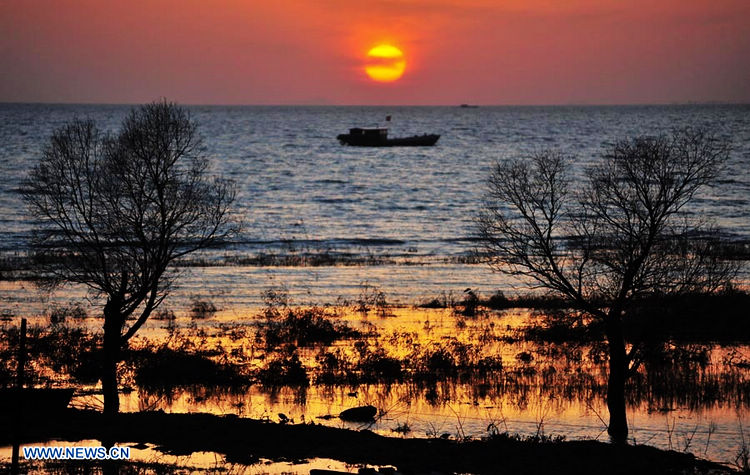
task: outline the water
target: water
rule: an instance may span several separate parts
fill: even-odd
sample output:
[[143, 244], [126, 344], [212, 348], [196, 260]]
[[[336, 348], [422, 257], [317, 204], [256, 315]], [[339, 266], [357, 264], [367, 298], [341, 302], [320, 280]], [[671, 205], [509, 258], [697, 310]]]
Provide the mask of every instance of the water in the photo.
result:
[[[230, 414], [278, 422], [282, 413], [296, 423], [314, 423], [353, 429], [366, 428], [387, 436], [473, 438], [504, 431], [526, 435], [564, 436], [568, 440], [591, 439], [606, 441], [606, 361], [599, 356], [601, 349], [581, 342], [549, 344], [524, 341], [509, 342], [500, 338], [539, 317], [536, 312], [521, 309], [484, 313], [469, 319], [447, 309], [396, 308], [391, 316], [383, 318], [342, 308], [338, 319], [362, 330], [378, 330], [376, 336], [299, 348], [300, 358], [308, 372], [311, 385], [264, 386], [260, 384], [231, 389], [209, 386], [139, 387], [129, 369], [122, 370], [121, 385], [133, 389], [120, 395], [120, 410], [126, 412], [152, 410]], [[650, 378], [634, 379], [628, 392], [628, 420], [631, 442], [691, 453], [722, 463], [732, 463], [741, 449], [749, 422], [750, 390], [748, 369], [727, 363], [729, 354], [746, 362], [750, 359], [749, 345], [705, 345], [709, 361], [704, 365], [687, 362], [662, 367], [661, 363], [645, 362], [640, 374], [655, 373]], [[322, 352], [338, 352], [351, 363], [357, 363], [355, 345], [359, 342], [404, 361], [418, 361], [438, 345], [449, 349], [454, 342], [465, 344], [468, 350], [449, 350], [453, 356], [472, 355], [502, 358], [502, 371], [480, 370], [446, 374], [436, 378], [390, 378], [354, 380], [341, 379], [334, 383], [321, 377], [327, 371], [317, 362]], [[253, 337], [262, 317], [237, 318], [226, 315], [199, 322], [183, 318], [170, 322], [150, 320], [131, 344], [137, 348], [146, 340], [164, 343], [172, 325], [179, 330], [168, 338], [174, 347], [193, 347], [220, 353], [218, 359], [241, 362], [244, 367], [263, 368], [274, 355]], [[376, 422], [369, 424], [345, 422], [335, 417], [343, 410], [366, 404], [374, 405], [380, 411]], [[94, 386], [83, 387], [71, 402], [74, 407], [102, 410], [101, 395]], [[99, 322], [94, 319], [68, 322], [96, 329]], [[532, 358], [518, 358], [522, 354], [530, 354]]]
[[[514, 282], [491, 273], [485, 266], [465, 262], [473, 250], [474, 220], [493, 161], [553, 147], [575, 156], [575, 173], [599, 159], [605, 146], [616, 140], [685, 126], [710, 127], [732, 140], [733, 150], [722, 181], [699, 196], [692, 211], [714, 219], [729, 240], [750, 242], [750, 106], [730, 105], [682, 106], [573, 107], [483, 107], [475, 110], [452, 107], [189, 107], [205, 140], [205, 153], [211, 158], [213, 171], [238, 182], [237, 208], [245, 230], [228, 248], [202, 256], [214, 265], [182, 267], [179, 285], [165, 303], [184, 323], [193, 300], [211, 300], [219, 309], [217, 317], [206, 325], [219, 329], [222, 324], [251, 324], [265, 288], [286, 288], [296, 304], [354, 301], [370, 285], [382, 290], [390, 303], [411, 304], [451, 291], [459, 297], [467, 286], [485, 293], [513, 290]], [[548, 433], [580, 437], [603, 437], [599, 414], [606, 413], [601, 397], [556, 400], [541, 390], [521, 401], [512, 394], [481, 393], [467, 385], [438, 388], [449, 396], [445, 404], [433, 404], [425, 391], [406, 385], [361, 386], [355, 399], [349, 396], [350, 389], [313, 386], [302, 395], [289, 387], [271, 395], [256, 388], [243, 395], [198, 399], [188, 393], [177, 394], [173, 401], [155, 403], [166, 410], [202, 410], [260, 416], [282, 412], [297, 419], [336, 412], [354, 403], [374, 402], [391, 412], [375, 429], [388, 435], [395, 426], [408, 422], [416, 436], [440, 433], [483, 435], [491, 422], [532, 436], [543, 419]], [[53, 130], [74, 117], [91, 117], [105, 130], [115, 131], [130, 107], [0, 104], [0, 257], [22, 254], [32, 226], [18, 192], [20, 182], [32, 167]], [[741, 425], [747, 426], [747, 400], [695, 405], [681, 400], [666, 413], [641, 401], [629, 407], [633, 435], [640, 442], [680, 449], [697, 427], [690, 451], [723, 462], [731, 461], [739, 446]], [[97, 299], [83, 288], [71, 287], [50, 293], [24, 281], [0, 281], [0, 311], [42, 322], [51, 308], [79, 300], [95, 316]], [[343, 147], [334, 138], [352, 126], [378, 125], [387, 114], [392, 116], [392, 136], [439, 132], [439, 145], [429, 148], [366, 149]], [[284, 257], [305, 255], [342, 257], [332, 266], [250, 265], [243, 260], [261, 255]], [[424, 330], [425, 315], [400, 314], [376, 323], [387, 329]], [[123, 398], [124, 410], [138, 410], [151, 404], [152, 395], [137, 391]], [[455, 322], [451, 316], [437, 326], [455, 334]], [[158, 331], [162, 322], [150, 322], [143, 332]], [[719, 427], [709, 436], [712, 423]]]
[[[163, 452], [156, 444], [117, 444], [121, 448], [129, 448], [130, 452], [129, 462], [139, 462], [147, 465], [150, 470], [142, 470], [148, 473], [158, 472], [163, 473], [181, 473], [226, 472], [247, 475], [263, 475], [275, 473], [288, 475], [309, 474], [311, 470], [333, 470], [341, 472], [358, 473], [360, 468], [380, 469], [381, 467], [363, 464], [354, 466], [333, 459], [315, 458], [306, 460], [276, 461], [260, 458], [256, 464], [250, 466], [228, 460], [221, 454], [210, 452], [194, 452], [188, 455], [176, 455]], [[59, 465], [55, 466], [41, 462], [23, 461], [23, 473], [40, 474], [69, 473], [68, 469]], [[36, 447], [101, 447], [101, 441], [92, 439], [77, 441], [51, 441], [32, 444]], [[9, 467], [12, 459], [12, 446], [0, 447], [0, 462]], [[94, 469], [88, 473], [99, 473]], [[137, 472], [138, 468], [132, 470]]]
[[[214, 171], [238, 182], [237, 208], [244, 223], [244, 233], [228, 248], [207, 257], [218, 263], [266, 254], [278, 256], [331, 253], [345, 254], [345, 259], [381, 260], [379, 269], [344, 269], [340, 266], [321, 269], [282, 268], [204, 269], [187, 272], [173, 303], [179, 307], [196, 294], [217, 298], [231, 292], [231, 301], [257, 305], [261, 289], [282, 282], [288, 286], [293, 296], [304, 301], [331, 301], [337, 297], [353, 298], [364, 280], [381, 286], [396, 301], [415, 301], [445, 290], [510, 288], [511, 283], [475, 266], [460, 264], [473, 252], [474, 220], [492, 162], [552, 147], [576, 157], [575, 172], [599, 158], [605, 146], [619, 139], [686, 126], [714, 128], [720, 136], [730, 137], [734, 148], [724, 177], [718, 185], [705, 191], [696, 201], [694, 211], [714, 219], [729, 239], [750, 241], [750, 106], [736, 105], [681, 106], [569, 107], [485, 107], [477, 109], [450, 107], [189, 107], [198, 124]], [[31, 226], [18, 192], [19, 184], [36, 160], [53, 130], [74, 117], [92, 117], [103, 129], [114, 131], [130, 108], [125, 106], [0, 104], [0, 185], [0, 255], [13, 255], [24, 248]], [[386, 115], [392, 115], [391, 136], [433, 132], [443, 135], [436, 147], [366, 149], [340, 146], [334, 137], [354, 125], [381, 125]], [[13, 286], [13, 295], [0, 304], [15, 313], [41, 297]]]

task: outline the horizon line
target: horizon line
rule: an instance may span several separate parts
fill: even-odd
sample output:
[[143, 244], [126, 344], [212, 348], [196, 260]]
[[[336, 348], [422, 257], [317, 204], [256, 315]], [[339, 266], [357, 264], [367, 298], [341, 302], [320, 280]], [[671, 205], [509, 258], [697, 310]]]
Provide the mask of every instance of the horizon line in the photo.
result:
[[[296, 104], [233, 103], [208, 103], [169, 101], [179, 105], [194, 107], [426, 107], [460, 107], [464, 106], [477, 107], [595, 107], [664, 106], [713, 105], [724, 105], [743, 106], [750, 105], [750, 101], [746, 102], [737, 102], [709, 100], [707, 101], [688, 101], [654, 102], [612, 103], [538, 103], [514, 104], [510, 103], [502, 104], [466, 103], [432, 104], [327, 104], [323, 103], [309, 104], [302, 103]], [[35, 101], [0, 101], [0, 105], [18, 105], [89, 106], [136, 106], [160, 100], [161, 99], [145, 102], [67, 102], [63, 101], [57, 102]]]

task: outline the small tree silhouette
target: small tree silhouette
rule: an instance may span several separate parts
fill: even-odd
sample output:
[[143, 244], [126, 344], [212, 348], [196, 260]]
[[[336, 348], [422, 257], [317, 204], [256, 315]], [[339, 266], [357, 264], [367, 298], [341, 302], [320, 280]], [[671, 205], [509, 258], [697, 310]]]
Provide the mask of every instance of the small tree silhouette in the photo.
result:
[[210, 246], [238, 231], [236, 223], [228, 212], [234, 197], [234, 187], [230, 182], [207, 176], [207, 159], [200, 156], [201, 141], [187, 112], [174, 104], [163, 101], [149, 104], [133, 110], [124, 121], [118, 135], [112, 136], [100, 132], [91, 120], [75, 120], [54, 132], [39, 163], [33, 168], [24, 186], [24, 196], [32, 215], [39, 223], [32, 244], [43, 270], [52, 281], [84, 284], [105, 297], [102, 378], [105, 414], [116, 414], [119, 410], [117, 367], [122, 349], [164, 299], [176, 275], [169, 267], [181, 256]]
[[636, 301], [646, 295], [715, 290], [735, 276], [736, 265], [717, 258], [715, 236], [705, 220], [686, 212], [686, 206], [700, 189], [714, 180], [728, 156], [728, 144], [704, 131], [685, 129], [667, 136], [634, 138], [616, 143], [603, 159], [588, 169], [578, 190], [571, 189], [568, 161], [558, 152], [544, 151], [524, 160], [518, 159], [498, 163], [491, 173], [486, 201], [478, 220], [478, 229], [489, 264], [495, 270], [524, 279], [533, 287], [545, 289], [568, 300], [571, 306], [584, 311], [603, 322], [609, 349], [609, 371], [607, 401], [610, 417], [608, 432], [615, 441], [626, 442], [628, 432], [625, 403], [625, 383], [629, 373], [636, 370], [636, 344], [627, 349], [621, 324]]

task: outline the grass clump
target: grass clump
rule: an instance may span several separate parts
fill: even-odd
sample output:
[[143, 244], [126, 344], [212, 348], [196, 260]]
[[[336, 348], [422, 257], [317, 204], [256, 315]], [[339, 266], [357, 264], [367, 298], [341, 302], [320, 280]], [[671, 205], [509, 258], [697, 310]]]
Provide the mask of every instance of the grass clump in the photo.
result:
[[258, 370], [255, 375], [259, 382], [265, 386], [299, 385], [306, 386], [309, 384], [309, 378], [306, 369], [300, 360], [297, 352], [297, 348], [293, 345], [284, 345], [279, 351], [273, 354], [265, 367]]
[[504, 368], [501, 356], [483, 355], [480, 348], [476, 345], [454, 341], [424, 345], [414, 344], [411, 352], [402, 357], [395, 356], [377, 341], [358, 340], [352, 346], [352, 351], [348, 352], [341, 348], [333, 350], [321, 350], [316, 357], [316, 368], [315, 381], [324, 384], [342, 384], [387, 383], [398, 381], [434, 381], [440, 378], [453, 378], [500, 371]]
[[385, 349], [377, 344], [371, 346], [367, 341], [360, 340], [353, 343], [353, 354], [345, 352], [341, 349], [330, 350], [323, 350], [316, 356], [317, 368], [315, 382], [323, 384], [349, 384], [372, 383], [387, 381], [400, 381], [405, 375], [403, 362], [398, 358], [388, 355]]
[[88, 317], [88, 315], [84, 307], [79, 302], [64, 306], [56, 306], [51, 309], [49, 315], [50, 323], [54, 325], [62, 323], [69, 319], [84, 319]]
[[240, 366], [228, 363], [217, 362], [204, 352], [193, 352], [172, 348], [165, 344], [157, 347], [148, 347], [130, 351], [126, 361], [133, 366], [135, 383], [142, 387], [152, 389], [199, 385], [226, 386], [238, 386], [250, 384], [252, 379], [245, 374]]
[[463, 342], [453, 339], [445, 342], [416, 347], [408, 357], [410, 368], [417, 379], [433, 379], [438, 377], [470, 375], [479, 371], [483, 373], [499, 371], [503, 369], [502, 357], [498, 355], [483, 355], [480, 346]]
[[313, 346], [317, 344], [328, 345], [337, 340], [362, 337], [362, 333], [352, 328], [344, 322], [334, 320], [335, 317], [320, 307], [298, 308], [284, 307], [265, 314], [265, 320], [262, 324], [259, 332], [259, 336], [268, 348], [278, 347], [285, 344], [292, 344], [299, 347]]
[[750, 298], [750, 293], [728, 287], [720, 292], [710, 293], [696, 292], [675, 296], [652, 295], [641, 299], [629, 317], [624, 321], [626, 338], [637, 341], [663, 341], [674, 340], [684, 342], [747, 342], [750, 338]]
[[190, 314], [193, 319], [202, 320], [210, 318], [214, 316], [218, 310], [216, 306], [212, 302], [205, 300], [199, 300], [197, 299], [193, 301], [191, 308]]
[[389, 305], [387, 301], [385, 293], [377, 286], [369, 284], [369, 282], [365, 281], [360, 284], [360, 294], [356, 300], [355, 310], [365, 315], [374, 309], [376, 315], [382, 318], [392, 316]]
[[385, 349], [378, 345], [372, 346], [367, 345], [365, 341], [357, 341], [354, 346], [356, 352], [359, 359], [356, 366], [361, 375], [367, 378], [372, 378], [376, 380], [388, 379], [389, 380], [400, 380], [404, 374], [403, 366], [403, 362], [397, 358], [390, 356], [386, 353]]

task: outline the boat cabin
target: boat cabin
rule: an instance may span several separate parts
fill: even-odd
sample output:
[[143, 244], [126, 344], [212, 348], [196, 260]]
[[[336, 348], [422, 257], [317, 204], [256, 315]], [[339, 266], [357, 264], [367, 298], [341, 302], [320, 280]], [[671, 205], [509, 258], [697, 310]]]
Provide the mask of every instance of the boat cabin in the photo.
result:
[[358, 136], [364, 138], [380, 138], [384, 139], [387, 138], [388, 130], [387, 128], [374, 127], [370, 128], [362, 128], [358, 127], [349, 129], [349, 135], [354, 136]]

